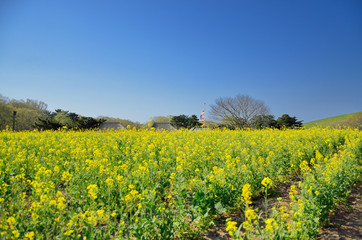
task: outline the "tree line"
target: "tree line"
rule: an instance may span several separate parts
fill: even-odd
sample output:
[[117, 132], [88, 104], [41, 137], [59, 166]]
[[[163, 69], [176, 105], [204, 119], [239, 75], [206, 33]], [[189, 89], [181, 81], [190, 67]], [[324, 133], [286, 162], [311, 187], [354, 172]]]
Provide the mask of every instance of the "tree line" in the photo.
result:
[[38, 120], [47, 109], [47, 104], [41, 101], [33, 100], [29, 99], [25, 100], [17, 100], [13, 99], [11, 100], [7, 97], [0, 94], [0, 129], [3, 130], [8, 127], [12, 129], [13, 125], [14, 116], [16, 121], [15, 130], [31, 130], [35, 129], [34, 123]]
[[[206, 121], [206, 127], [211, 129], [220, 128], [225, 128], [233, 130], [238, 129], [252, 128], [256, 129], [271, 128], [281, 129], [288, 128], [298, 128], [302, 127], [302, 121], [298, 121], [296, 117], [292, 117], [287, 114], [283, 114], [282, 116], [276, 119], [273, 115], [255, 115], [248, 121], [241, 119], [237, 125], [235, 122], [230, 122], [228, 117], [224, 119], [221, 123], [217, 123], [210, 121]], [[190, 129], [196, 127], [200, 127], [201, 123], [195, 115], [189, 116], [183, 114], [178, 116], [162, 117], [157, 117], [155, 122], [168, 122], [177, 129]], [[162, 119], [162, 121], [157, 121], [158, 119]]]
[[91, 117], [87, 117], [81, 116], [75, 113], [59, 109], [56, 109], [54, 112], [44, 111], [37, 121], [34, 123], [34, 127], [38, 129], [45, 130], [55, 130], [60, 128], [64, 128], [76, 130], [97, 129], [100, 125], [100, 124], [106, 121], [105, 119], [96, 119]]
[[303, 126], [302, 121], [297, 120], [296, 116], [292, 117], [288, 114], [284, 114], [276, 119], [275, 119], [274, 115], [256, 115], [249, 120], [248, 122], [244, 122], [240, 125], [226, 123], [222, 123], [218, 126], [220, 127], [224, 127], [230, 129], [235, 129], [240, 128], [238, 129], [249, 128], [259, 129], [268, 128], [282, 129], [287, 128], [300, 128]]
[[247, 95], [240, 95], [240, 94], [234, 97], [228, 97], [220, 98], [216, 99], [215, 104], [211, 105], [210, 115], [213, 120], [220, 122], [219, 127], [225, 127], [231, 129], [235, 129], [254, 128], [258, 129], [265, 128], [293, 128], [302, 127], [302, 121], [297, 120], [296, 116], [292, 117], [287, 114], [284, 114], [280, 117], [276, 119], [270, 112], [269, 108], [263, 101], [257, 100]]
[[[46, 130], [63, 128], [79, 130], [92, 129], [98, 128], [100, 124], [106, 121], [111, 122], [119, 122], [124, 126], [138, 129], [143, 128], [147, 128], [147, 125], [128, 120], [103, 116], [95, 118], [82, 116], [78, 114], [57, 108], [54, 112], [47, 110], [47, 104], [41, 101], [28, 99], [24, 100], [20, 100], [10, 99], [0, 94], [0, 130], [8, 128], [12, 129], [14, 119], [15, 121], [15, 130], [19, 131], [36, 129], [41, 130]], [[205, 123], [208, 128], [222, 128], [235, 129], [254, 128], [258, 129], [267, 128], [293, 128], [302, 127], [302, 122], [295, 117], [284, 114], [280, 117], [276, 119], [270, 113], [269, 109], [264, 102], [254, 99], [247, 95], [238, 95], [235, 97], [216, 98], [215, 104], [211, 105], [209, 113], [211, 119]], [[182, 114], [177, 116], [160, 116], [153, 118], [153, 121], [160, 122], [167, 122], [179, 129], [189, 129], [202, 126], [200, 120], [195, 114], [190, 116]]]
[[95, 118], [82, 116], [65, 110], [58, 109], [53, 112], [47, 110], [47, 104], [41, 101], [29, 99], [21, 100], [10, 99], [0, 94], [0, 130], [3, 130], [7, 128], [19, 131], [32, 130], [36, 129], [41, 130], [48, 130], [52, 129], [55, 130], [60, 128], [77, 129], [81, 130], [88, 129], [98, 128], [100, 124], [107, 120], [100, 118]]

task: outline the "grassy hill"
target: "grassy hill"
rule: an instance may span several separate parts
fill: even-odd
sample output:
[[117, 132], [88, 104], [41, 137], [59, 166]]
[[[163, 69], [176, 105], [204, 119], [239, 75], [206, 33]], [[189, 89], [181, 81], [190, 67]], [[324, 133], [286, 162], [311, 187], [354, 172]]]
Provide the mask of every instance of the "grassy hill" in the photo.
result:
[[343, 123], [348, 120], [358, 115], [362, 114], [362, 112], [355, 112], [357, 113], [353, 113], [335, 116], [318, 120], [305, 123], [302, 125], [306, 128], [310, 128], [314, 126], [327, 127], [333, 125], [338, 125], [338, 123]]

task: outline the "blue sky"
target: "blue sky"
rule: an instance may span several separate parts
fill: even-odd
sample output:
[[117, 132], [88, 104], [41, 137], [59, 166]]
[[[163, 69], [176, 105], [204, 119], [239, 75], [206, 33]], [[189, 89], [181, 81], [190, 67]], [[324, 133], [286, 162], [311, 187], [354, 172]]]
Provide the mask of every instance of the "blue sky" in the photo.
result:
[[35, 99], [47, 103], [50, 111], [60, 108], [86, 116], [96, 117], [101, 115], [122, 118], [143, 123], [156, 116], [200, 114], [206, 102], [206, 113], [209, 107], [217, 98], [245, 94], [265, 102], [276, 117], [286, 113], [306, 122], [336, 115], [362, 111], [362, 0], [328, 0], [293, 1], [287, 0], [224, 1], [208, 0], [188, 1], [164, 0], [106, 1], [84, 0], [73, 1], [23, 0], [0, 0], [0, 94], [15, 99]]

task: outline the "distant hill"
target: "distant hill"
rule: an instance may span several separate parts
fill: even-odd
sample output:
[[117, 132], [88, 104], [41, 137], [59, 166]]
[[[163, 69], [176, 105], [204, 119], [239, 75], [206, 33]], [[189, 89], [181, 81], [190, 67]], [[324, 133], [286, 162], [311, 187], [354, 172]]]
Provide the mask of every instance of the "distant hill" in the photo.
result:
[[335, 116], [318, 120], [305, 123], [302, 125], [306, 128], [310, 128], [314, 126], [325, 127], [331, 126], [332, 127], [340, 125], [349, 125], [348, 123], [352, 121], [353, 122], [360, 121], [361, 115], [362, 117], [362, 112], [355, 112], [357, 113], [353, 113]]

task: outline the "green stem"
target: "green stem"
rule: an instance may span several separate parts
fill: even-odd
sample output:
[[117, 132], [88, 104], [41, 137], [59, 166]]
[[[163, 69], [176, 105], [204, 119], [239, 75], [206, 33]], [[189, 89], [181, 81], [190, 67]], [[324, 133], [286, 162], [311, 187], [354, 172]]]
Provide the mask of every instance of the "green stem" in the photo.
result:
[[264, 203], [265, 207], [265, 219], [268, 219], [268, 211], [267, 213], [268, 209], [267, 194], [267, 189], [268, 189], [266, 186], [265, 195], [265, 205]]

